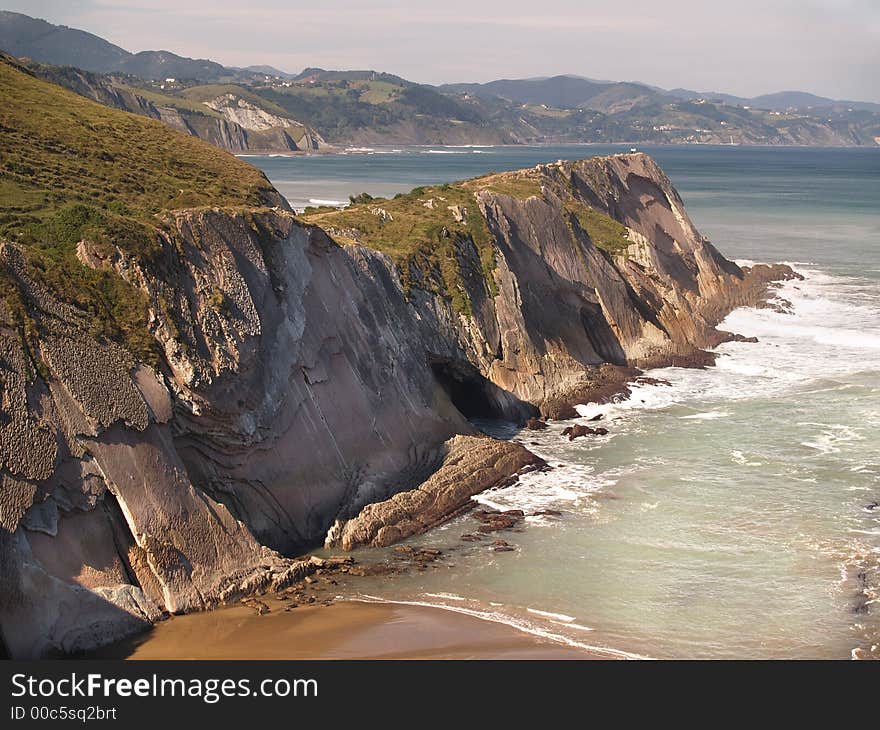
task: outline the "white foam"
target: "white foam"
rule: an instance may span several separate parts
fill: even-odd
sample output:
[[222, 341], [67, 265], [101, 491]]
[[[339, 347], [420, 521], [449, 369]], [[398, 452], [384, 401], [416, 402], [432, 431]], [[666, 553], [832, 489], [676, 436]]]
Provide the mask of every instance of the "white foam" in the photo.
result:
[[527, 612], [544, 617], [558, 620], [565, 623], [569, 623], [574, 621], [575, 617], [563, 614], [554, 613], [536, 609], [528, 607]]
[[594, 630], [592, 627], [585, 626], [575, 623], [567, 623], [563, 624], [567, 628], [578, 630], [590, 632]]
[[762, 466], [764, 462], [749, 460], [741, 450], [730, 450], [731, 461], [740, 465], [751, 466]]
[[443, 599], [447, 600], [462, 601], [468, 600], [463, 597], [455, 594], [445, 593], [426, 593], [423, 595], [430, 597]]
[[[817, 375], [824, 379], [880, 371], [880, 309], [877, 305], [876, 285], [862, 279], [829, 275], [816, 269], [802, 270], [807, 279], [784, 282], [778, 289], [779, 296], [792, 304], [791, 314], [768, 308], [742, 308], [735, 310], [719, 325], [720, 329], [758, 337], [758, 343], [729, 342], [719, 346], [716, 367], [704, 370], [666, 368], [650, 371], [652, 376], [670, 381], [672, 387], [631, 384], [632, 395], [624, 401], [607, 405], [588, 404], [575, 407], [579, 414], [587, 419], [601, 412], [608, 418], [630, 415], [634, 411], [663, 409], [678, 404], [698, 407], [701, 402], [716, 403], [764, 396], [779, 397], [817, 381]], [[723, 409], [704, 409], [702, 413], [681, 416], [697, 420], [722, 417]], [[816, 362], [822, 362], [822, 369], [817, 371]], [[846, 387], [835, 383], [834, 388]]]
[[[583, 512], [590, 512], [596, 507], [590, 496], [610, 486], [615, 482], [605, 477], [597, 477], [593, 472], [593, 468], [587, 464], [572, 462], [566, 462], [547, 472], [533, 472], [523, 475], [517, 483], [477, 494], [472, 499], [490, 509], [520, 509], [527, 512], [564, 504], [570, 509], [578, 509]], [[539, 446], [529, 445], [530, 449], [543, 458], [553, 458], [549, 451]], [[538, 524], [547, 524], [549, 520], [533, 520]]]
[[619, 659], [636, 660], [647, 660], [651, 657], [608, 647], [582, 643], [566, 636], [530, 623], [518, 618], [505, 615], [497, 612], [493, 612], [459, 606], [452, 606], [421, 601], [389, 600], [365, 594], [359, 598], [364, 602], [375, 602], [436, 608], [471, 616], [483, 620], [504, 625], [519, 631], [557, 643], [586, 651], [592, 653]]
[[326, 206], [330, 206], [339, 207], [348, 205], [348, 201], [343, 201], [328, 199], [316, 199], [310, 198], [309, 201], [312, 205]]
[[683, 420], [711, 420], [728, 417], [730, 413], [726, 411], [710, 411], [702, 413], [679, 417]]

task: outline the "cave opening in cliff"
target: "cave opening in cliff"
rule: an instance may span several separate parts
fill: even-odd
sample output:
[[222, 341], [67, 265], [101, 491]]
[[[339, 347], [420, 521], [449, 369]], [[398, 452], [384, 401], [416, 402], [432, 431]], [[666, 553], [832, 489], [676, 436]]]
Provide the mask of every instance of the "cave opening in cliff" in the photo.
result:
[[465, 366], [446, 360], [438, 360], [430, 363], [432, 370], [437, 381], [446, 393], [457, 410], [467, 419], [479, 418], [494, 419], [504, 418], [503, 412], [489, 395], [490, 390], [495, 386], [471, 366]]

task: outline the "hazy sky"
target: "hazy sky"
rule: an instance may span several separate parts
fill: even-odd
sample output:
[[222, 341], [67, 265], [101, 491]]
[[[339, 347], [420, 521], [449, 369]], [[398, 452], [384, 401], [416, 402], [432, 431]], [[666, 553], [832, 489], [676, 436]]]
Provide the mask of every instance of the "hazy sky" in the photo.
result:
[[93, 32], [131, 51], [167, 49], [186, 56], [210, 58], [228, 65], [269, 64], [294, 73], [309, 65], [327, 68], [369, 68], [388, 71], [422, 83], [476, 81], [569, 73], [610, 80], [636, 80], [669, 88], [679, 86], [705, 91], [721, 91], [747, 96], [792, 88], [839, 98], [880, 101], [880, 0], [739, 0], [722, 3], [711, 0], [450, 0], [395, 2], [388, 0], [237, 0], [0, 0], [0, 7]]

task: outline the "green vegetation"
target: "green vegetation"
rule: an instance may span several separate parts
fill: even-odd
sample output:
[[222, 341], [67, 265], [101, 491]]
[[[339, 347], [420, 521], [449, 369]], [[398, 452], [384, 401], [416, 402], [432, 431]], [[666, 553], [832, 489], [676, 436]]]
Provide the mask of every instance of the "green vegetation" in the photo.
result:
[[132, 86], [124, 84], [118, 84], [119, 88], [138, 95], [160, 107], [168, 107], [176, 109], [182, 112], [216, 118], [222, 118], [220, 114], [199, 101], [192, 100], [184, 96], [160, 93], [146, 86]]
[[393, 76], [368, 72], [316, 72], [286, 86], [254, 87], [254, 92], [263, 100], [283, 109], [285, 114], [316, 129], [329, 141], [344, 142], [355, 136], [359, 130], [369, 129], [382, 132], [401, 122], [447, 125], [456, 120], [483, 125], [483, 116], [471, 106], [463, 104], [428, 87], [420, 86]]
[[570, 200], [566, 205], [566, 209], [577, 218], [579, 224], [588, 234], [594, 245], [612, 255], [624, 254], [627, 248], [632, 244], [627, 235], [627, 230], [625, 226], [607, 215], [587, 206]]
[[[82, 264], [75, 254], [78, 242], [85, 239], [102, 258], [110, 258], [118, 249], [135, 260], [146, 261], [157, 252], [158, 212], [200, 206], [266, 205], [275, 192], [261, 172], [225, 152], [193, 138], [172, 131], [162, 123], [99, 105], [50, 83], [36, 79], [5, 58], [0, 58], [0, 233], [0, 238], [14, 242], [23, 250], [27, 274], [59, 297], [91, 315], [94, 334], [122, 342], [142, 357], [152, 358], [152, 341], [146, 330], [146, 303], [140, 293], [109, 269], [97, 271]], [[34, 326], [14, 277], [6, 269], [0, 270], [0, 293], [14, 323], [31, 343]]]
[[208, 298], [208, 304], [217, 311], [223, 311], [228, 305], [228, 303], [225, 295], [219, 288], [213, 288]]
[[285, 117], [287, 113], [283, 107], [260, 96], [246, 87], [232, 84], [211, 84], [190, 87], [180, 91], [180, 97], [191, 101], [196, 106], [209, 111], [209, 108], [202, 102], [211, 101], [224, 94], [230, 94], [243, 99], [266, 110], [267, 112]]
[[392, 83], [385, 81], [374, 81], [372, 82], [364, 82], [364, 86], [360, 94], [360, 100], [367, 103], [376, 104], [388, 103], [395, 100], [399, 96], [400, 87]]
[[374, 200], [373, 196], [365, 192], [363, 192], [356, 195], [349, 196], [350, 204], [353, 205], [358, 205], [370, 202]]
[[541, 192], [541, 183], [536, 177], [520, 174], [507, 174], [505, 175], [493, 175], [488, 178], [479, 178], [464, 185], [470, 185], [474, 184], [489, 191], [510, 196], [519, 200], [525, 200], [533, 196], [539, 196]]
[[[356, 242], [388, 254], [398, 266], [405, 289], [416, 286], [448, 297], [456, 311], [470, 315], [472, 306], [463, 281], [471, 273], [480, 273], [491, 296], [496, 294], [493, 274], [496, 265], [493, 240], [473, 193], [484, 190], [523, 199], [541, 193], [538, 179], [522, 173], [506, 173], [473, 179], [461, 183], [419, 187], [388, 200], [362, 194], [351, 198], [352, 206], [342, 210], [307, 210], [304, 215], [308, 221], [337, 232], [352, 229], [357, 231]], [[480, 272], [470, 272], [461, 244], [468, 241], [474, 243], [480, 259]], [[341, 233], [334, 235], [342, 243], [355, 242]]]
[[[388, 254], [397, 263], [405, 289], [416, 286], [448, 296], [456, 310], [463, 313], [471, 313], [471, 303], [462, 282], [466, 263], [461, 248], [463, 242], [471, 239], [479, 253], [482, 271], [491, 292], [493, 286], [491, 274], [495, 267], [492, 240], [485, 222], [471, 193], [460, 186], [445, 185], [417, 188], [408, 194], [397, 196], [391, 200], [376, 198], [345, 209], [313, 213], [306, 216], [309, 221], [330, 229], [354, 229], [358, 231], [357, 242]], [[458, 223], [449, 207], [459, 206], [467, 210], [466, 218]], [[354, 242], [342, 235], [335, 236], [342, 243]]]

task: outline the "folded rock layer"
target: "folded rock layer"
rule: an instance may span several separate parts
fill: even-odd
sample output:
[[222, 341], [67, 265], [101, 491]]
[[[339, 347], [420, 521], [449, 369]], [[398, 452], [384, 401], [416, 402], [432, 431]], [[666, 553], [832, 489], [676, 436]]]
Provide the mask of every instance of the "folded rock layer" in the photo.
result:
[[[714, 327], [733, 307], [761, 302], [770, 281], [795, 275], [786, 266], [742, 268], [727, 260], [695, 230], [669, 180], [648, 156], [635, 154], [560, 163], [463, 183], [464, 203], [417, 208], [444, 217], [437, 228], [453, 255], [402, 259], [365, 240], [360, 229], [332, 219], [313, 226], [283, 207], [224, 206], [166, 210], [155, 218], [156, 241], [149, 258], [84, 238], [75, 246], [80, 265], [127, 281], [146, 304], [146, 333], [159, 356], [150, 360], [97, 331], [91, 315], [28, 273], [27, 252], [15, 239], [0, 242], [4, 297], [0, 303], [0, 618], [6, 650], [14, 657], [31, 657], [87, 649], [141, 629], [169, 613], [203, 609], [246, 594], [285, 585], [314, 569], [293, 557], [316, 545], [386, 545], [429, 528], [468, 506], [469, 497], [539, 463], [524, 447], [479, 436], [468, 418], [563, 417], [574, 403], [619, 389], [636, 367], [670, 364], [705, 365], [713, 358], [704, 351], [729, 337]], [[392, 226], [391, 201], [364, 209]], [[27, 314], [23, 320], [11, 302], [22, 302]]]

